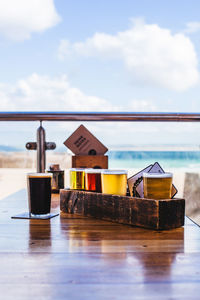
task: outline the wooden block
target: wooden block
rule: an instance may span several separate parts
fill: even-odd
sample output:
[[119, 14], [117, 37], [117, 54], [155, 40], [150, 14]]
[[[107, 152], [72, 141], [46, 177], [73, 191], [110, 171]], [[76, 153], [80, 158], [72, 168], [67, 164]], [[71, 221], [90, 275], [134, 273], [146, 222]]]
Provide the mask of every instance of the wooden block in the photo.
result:
[[115, 222], [119, 223], [132, 225], [157, 230], [165, 230], [180, 227], [184, 225], [185, 209], [185, 199], [175, 199], [157, 200], [137, 198], [130, 197], [89, 192], [73, 190], [60, 190], [60, 209], [64, 212], [78, 214]]
[[95, 168], [108, 169], [108, 156], [100, 155], [81, 155], [79, 156], [72, 156], [72, 168]]

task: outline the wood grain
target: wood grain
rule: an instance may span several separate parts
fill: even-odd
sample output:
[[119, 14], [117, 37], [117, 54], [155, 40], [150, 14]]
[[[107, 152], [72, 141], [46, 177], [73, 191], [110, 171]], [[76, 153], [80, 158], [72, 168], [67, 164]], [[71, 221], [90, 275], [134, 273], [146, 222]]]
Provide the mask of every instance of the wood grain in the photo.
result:
[[74, 190], [60, 190], [60, 203], [61, 211], [76, 214], [93, 217], [105, 220], [109, 220], [117, 223], [126, 224], [159, 230], [175, 228], [180, 227], [184, 225], [185, 205], [185, 199], [172, 199], [158, 200], [146, 199], [114, 195], [105, 194]]
[[[199, 241], [200, 231], [198, 226], [186, 218], [185, 226], [171, 230], [157, 231], [123, 225], [91, 218], [63, 213], [58, 217], [48, 220], [17, 220], [11, 219], [12, 215], [26, 211], [27, 207], [27, 193], [23, 190], [5, 199], [0, 202], [0, 294], [2, 299], [46, 299], [98, 299], [121, 299], [199, 299], [200, 287], [200, 245]], [[59, 195], [53, 194], [52, 211], [59, 212]]]
[[72, 168], [95, 168], [108, 169], [108, 156], [104, 155], [73, 155], [72, 158]]

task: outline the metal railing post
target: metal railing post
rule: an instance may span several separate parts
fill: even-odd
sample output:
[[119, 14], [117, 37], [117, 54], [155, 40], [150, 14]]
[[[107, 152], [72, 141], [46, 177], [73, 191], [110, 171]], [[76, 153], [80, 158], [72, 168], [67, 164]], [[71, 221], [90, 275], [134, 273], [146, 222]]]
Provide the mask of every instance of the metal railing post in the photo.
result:
[[37, 172], [39, 173], [43, 173], [45, 172], [46, 164], [46, 159], [45, 142], [45, 130], [42, 126], [42, 121], [40, 121], [40, 126], [37, 130]]
[[56, 144], [53, 142], [46, 142], [45, 135], [45, 130], [42, 126], [42, 120], [40, 120], [40, 126], [37, 130], [37, 137], [36, 142], [29, 142], [26, 144], [26, 148], [29, 150], [37, 150], [37, 163], [36, 168], [38, 173], [44, 173], [46, 168], [46, 150], [53, 150], [56, 148]]

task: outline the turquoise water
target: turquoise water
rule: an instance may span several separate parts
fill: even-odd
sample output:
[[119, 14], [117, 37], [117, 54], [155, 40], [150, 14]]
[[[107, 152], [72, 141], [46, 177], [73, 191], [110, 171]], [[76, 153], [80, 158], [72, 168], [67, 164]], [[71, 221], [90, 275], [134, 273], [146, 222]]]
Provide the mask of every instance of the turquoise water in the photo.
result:
[[196, 151], [111, 151], [108, 153], [109, 157], [109, 168], [119, 168], [132, 169], [130, 168], [142, 169], [151, 164], [157, 161], [166, 171], [169, 168], [181, 168], [195, 170], [200, 169], [200, 152]]

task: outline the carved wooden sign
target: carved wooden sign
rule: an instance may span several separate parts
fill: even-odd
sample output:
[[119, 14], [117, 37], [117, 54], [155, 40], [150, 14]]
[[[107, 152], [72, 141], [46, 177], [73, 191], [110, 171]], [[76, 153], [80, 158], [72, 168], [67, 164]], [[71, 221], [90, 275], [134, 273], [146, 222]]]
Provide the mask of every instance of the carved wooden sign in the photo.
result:
[[84, 125], [80, 125], [75, 131], [64, 143], [64, 145], [70, 149], [75, 155], [103, 155], [109, 150], [88, 130]]

